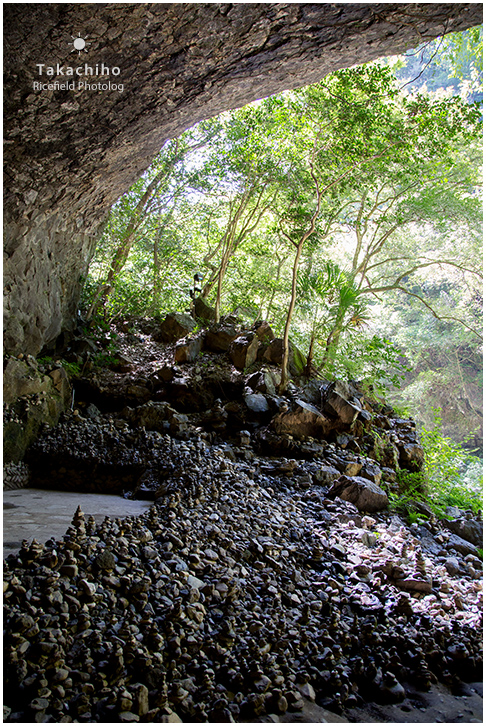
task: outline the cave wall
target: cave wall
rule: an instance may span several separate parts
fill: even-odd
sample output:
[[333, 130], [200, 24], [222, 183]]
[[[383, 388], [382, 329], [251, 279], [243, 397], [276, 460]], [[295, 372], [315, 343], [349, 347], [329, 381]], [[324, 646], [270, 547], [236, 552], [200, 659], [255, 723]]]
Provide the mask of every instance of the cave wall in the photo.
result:
[[[416, 46], [420, 41], [482, 23], [481, 3], [273, 4], [176, 3], [107, 4], [16, 3], [4, 5], [5, 132], [4, 347], [7, 352], [36, 354], [74, 321], [83, 278], [99, 232], [112, 204], [148, 166], [165, 141], [200, 120], [277, 92], [317, 81], [331, 71]], [[96, 85], [102, 80], [124, 90], [90, 90], [78, 83]], [[75, 83], [74, 88], [34, 88], [34, 83]], [[85, 75], [85, 64], [95, 72], [104, 64], [104, 77]], [[86, 40], [85, 48], [77, 50], [73, 43], [78, 36]], [[47, 76], [47, 67], [54, 67], [54, 76]], [[66, 76], [72, 66], [74, 77]]]

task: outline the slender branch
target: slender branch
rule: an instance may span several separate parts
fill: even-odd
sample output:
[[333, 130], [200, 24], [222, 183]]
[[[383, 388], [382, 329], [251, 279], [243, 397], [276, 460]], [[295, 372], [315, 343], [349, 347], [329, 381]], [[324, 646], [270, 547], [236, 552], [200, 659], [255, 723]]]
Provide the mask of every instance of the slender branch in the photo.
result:
[[454, 316], [443, 315], [439, 315], [431, 306], [426, 300], [419, 295], [411, 292], [405, 288], [398, 286], [400, 287], [395, 288], [400, 290], [406, 294], [417, 299], [421, 301], [424, 305], [432, 314], [437, 320], [452, 320], [460, 324], [469, 330], [478, 338], [482, 341], [482, 335], [464, 321]]
[[[453, 261], [449, 260], [428, 260], [424, 257], [418, 256], [413, 259], [425, 259], [427, 262], [421, 266], [440, 265], [442, 264], [452, 266], [464, 272], [468, 272], [475, 275], [481, 279], [482, 279], [482, 275], [480, 271], [471, 269]], [[367, 274], [371, 270], [389, 263], [390, 262], [399, 262], [409, 260], [412, 258], [403, 256], [404, 257], [392, 257], [367, 267]]]

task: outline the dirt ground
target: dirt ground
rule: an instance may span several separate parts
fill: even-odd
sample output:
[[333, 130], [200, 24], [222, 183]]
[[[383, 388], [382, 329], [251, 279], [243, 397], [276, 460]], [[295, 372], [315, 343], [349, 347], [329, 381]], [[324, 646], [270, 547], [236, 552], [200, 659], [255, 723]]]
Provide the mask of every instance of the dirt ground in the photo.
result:
[[301, 712], [293, 713], [287, 712], [284, 716], [276, 717], [268, 716], [257, 720], [261, 722], [300, 723], [385, 723], [389, 724], [404, 723], [430, 724], [439, 723], [483, 723], [483, 683], [463, 684], [463, 695], [453, 695], [447, 687], [441, 684], [432, 686], [429, 692], [418, 691], [408, 684], [403, 684], [406, 688], [408, 696], [402, 703], [393, 705], [367, 704], [362, 707], [349, 710], [340, 716], [308, 701]]

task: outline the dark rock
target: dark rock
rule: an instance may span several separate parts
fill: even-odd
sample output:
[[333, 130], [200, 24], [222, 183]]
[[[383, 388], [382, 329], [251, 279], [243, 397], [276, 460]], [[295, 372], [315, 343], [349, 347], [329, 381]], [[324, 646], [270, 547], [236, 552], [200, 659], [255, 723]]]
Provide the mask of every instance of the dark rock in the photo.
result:
[[214, 352], [227, 352], [231, 344], [238, 334], [235, 326], [225, 324], [211, 327], [207, 332], [205, 337], [204, 344], [205, 349]]
[[196, 318], [205, 321], [216, 321], [216, 314], [215, 309], [210, 306], [202, 297], [199, 297], [194, 300], [194, 312]]
[[314, 474], [314, 478], [316, 482], [325, 485], [330, 485], [340, 477], [341, 473], [335, 468], [331, 466], [321, 466]]
[[176, 345], [175, 354], [175, 363], [194, 362], [197, 358], [202, 349], [203, 343], [203, 336], [197, 336], [199, 337], [180, 342]]
[[461, 568], [458, 559], [455, 557], [448, 557], [445, 562], [444, 566], [449, 574], [452, 576], [459, 574]]
[[351, 477], [356, 476], [361, 473], [363, 466], [361, 462], [354, 460], [345, 459], [341, 460], [337, 460], [335, 464], [336, 468], [342, 473], [346, 475]]
[[129, 358], [117, 352], [116, 361], [110, 364], [110, 369], [117, 372], [124, 372], [122, 373], [130, 372], [134, 367], [134, 362]]
[[100, 411], [94, 404], [90, 403], [86, 408], [85, 413], [88, 418], [93, 419], [98, 419], [102, 416]]
[[146, 404], [133, 409], [126, 407], [122, 412], [122, 416], [133, 426], [143, 427], [149, 431], [155, 431], [164, 432], [166, 428], [165, 424], [168, 420], [168, 418], [177, 412], [166, 402], [156, 402], [150, 401]]
[[419, 527], [417, 531], [417, 536], [419, 537], [421, 546], [423, 551], [435, 556], [441, 552], [443, 548], [437, 541], [431, 533], [424, 527]]
[[213, 403], [215, 399], [213, 388], [207, 381], [203, 382], [195, 382], [188, 376], [184, 377], [180, 376], [172, 380], [169, 390], [170, 395], [169, 400], [174, 402], [178, 409], [183, 412], [203, 411], [209, 408]]
[[249, 376], [246, 380], [246, 384], [255, 391], [268, 394], [274, 397], [277, 387], [280, 382], [280, 373], [272, 370], [268, 370], [264, 369]]
[[382, 478], [382, 472], [379, 466], [368, 461], [361, 467], [360, 476], [369, 479], [379, 486]]
[[401, 580], [396, 580], [395, 584], [398, 588], [406, 591], [423, 593], [426, 594], [430, 594], [432, 591], [432, 583], [428, 581], [416, 579], [417, 578], [408, 578]]
[[255, 334], [250, 333], [233, 340], [229, 347], [228, 352], [230, 358], [236, 368], [243, 370], [247, 368], [255, 362], [260, 344], [259, 340]]
[[193, 331], [196, 326], [195, 320], [188, 314], [174, 312], [168, 314], [161, 324], [157, 338], [161, 341], [167, 343], [173, 343], [186, 336]]
[[111, 570], [115, 568], [116, 562], [113, 552], [110, 549], [106, 548], [97, 556], [95, 561], [98, 568], [104, 570]]
[[400, 457], [399, 462], [401, 467], [409, 470], [413, 472], [419, 472], [423, 469], [424, 459], [424, 452], [422, 447], [417, 443], [406, 443], [398, 442], [398, 448]]
[[481, 520], [471, 519], [466, 519], [461, 517], [461, 518], [453, 520], [442, 520], [442, 524], [454, 534], [471, 543], [477, 547], [483, 547], [483, 523]]
[[272, 425], [277, 434], [286, 434], [302, 440], [307, 437], [323, 438], [333, 429], [333, 423], [316, 408], [312, 405], [300, 400], [296, 400], [291, 411], [287, 411], [276, 415], [272, 421]]
[[269, 413], [269, 406], [266, 397], [262, 394], [258, 393], [256, 394], [246, 394], [244, 397], [245, 403], [249, 410], [255, 413]]
[[470, 554], [477, 555], [477, 547], [461, 537], [455, 534], [451, 534], [448, 541], [448, 549], [453, 549], [459, 552], [464, 555], [468, 555]]
[[266, 321], [257, 321], [252, 327], [252, 329], [255, 333], [258, 338], [261, 342], [268, 343], [272, 341], [275, 337], [275, 336], [268, 322]]
[[125, 390], [126, 397], [132, 402], [142, 403], [150, 400], [151, 396], [151, 392], [147, 386], [136, 383], [134, 383], [127, 386]]
[[71, 343], [70, 347], [70, 351], [75, 354], [83, 356], [88, 353], [92, 354], [96, 354], [99, 350], [97, 345], [89, 338], [77, 338]]
[[361, 511], [367, 511], [372, 512], [384, 509], [388, 506], [388, 498], [385, 492], [377, 485], [369, 480], [358, 476], [350, 477], [342, 475], [333, 485], [328, 495], [330, 499], [338, 496], [346, 501], [352, 502]]
[[166, 365], [161, 368], [157, 370], [152, 374], [151, 379], [154, 383], [160, 382], [164, 382], [166, 383], [170, 381], [175, 377], [177, 369], [172, 366]]
[[[306, 361], [302, 353], [289, 340], [289, 362], [288, 364], [291, 377], [296, 378], [302, 375], [305, 369]], [[262, 353], [262, 359], [276, 365], [281, 365], [283, 356], [283, 339], [275, 338], [264, 350]]]
[[335, 391], [331, 391], [326, 397], [324, 410], [331, 415], [336, 416], [343, 424], [351, 425], [356, 419], [361, 409], [361, 408], [351, 403], [347, 400], [339, 393]]

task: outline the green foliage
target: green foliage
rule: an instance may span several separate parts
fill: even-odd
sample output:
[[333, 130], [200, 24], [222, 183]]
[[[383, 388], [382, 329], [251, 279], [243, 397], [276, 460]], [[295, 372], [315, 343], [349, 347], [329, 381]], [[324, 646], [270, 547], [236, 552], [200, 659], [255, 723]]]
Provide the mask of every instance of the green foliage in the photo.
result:
[[[198, 125], [165, 144], [154, 163], [113, 208], [84, 288], [84, 309], [90, 309], [96, 296], [103, 298], [101, 312], [107, 323], [124, 315], [159, 315], [188, 308], [194, 272], [202, 273], [204, 298], [221, 307], [221, 313], [244, 310], [246, 319], [268, 318], [277, 335], [283, 332], [292, 289], [294, 249], [309, 228], [319, 198], [319, 214], [301, 252], [295, 272], [298, 288], [290, 335], [302, 350], [308, 351], [308, 370], [322, 365], [325, 375], [364, 380], [377, 396], [405, 383], [407, 395], [399, 400], [417, 417], [430, 401], [443, 401], [444, 419], [458, 441], [463, 427], [476, 428], [480, 369], [478, 342], [481, 325], [479, 270], [482, 245], [479, 165], [482, 155], [482, 117], [475, 103], [441, 93], [430, 95], [428, 90], [448, 87], [452, 71], [471, 83], [478, 66], [479, 31], [475, 29], [421, 48], [405, 62], [403, 78], [397, 82], [394, 69], [380, 62], [332, 73], [318, 84], [265, 99]], [[444, 400], [445, 393], [454, 392], [456, 401]], [[421, 74], [416, 83], [404, 84], [413, 76]], [[458, 94], [466, 87], [453, 83]], [[423, 414], [424, 425], [433, 423]]]
[[46, 355], [41, 357], [37, 358], [37, 363], [40, 365], [48, 367], [55, 363], [55, 359], [51, 356]]
[[457, 506], [463, 509], [471, 509], [476, 512], [482, 510], [482, 478], [475, 483], [475, 487], [464, 485], [464, 475], [467, 463], [479, 463], [478, 458], [464, 450], [461, 446], [442, 434], [442, 422], [440, 414], [440, 410], [436, 410], [433, 429], [428, 430], [422, 427], [421, 434], [421, 440], [425, 456], [425, 465], [424, 469], [427, 480], [428, 494], [432, 503], [437, 506], [442, 515], [446, 506]]
[[70, 362], [63, 360], [59, 361], [70, 378], [75, 378], [81, 375], [82, 368], [81, 364], [74, 362]]
[[440, 412], [436, 410], [434, 427], [430, 430], [421, 428], [421, 442], [424, 449], [425, 463], [423, 472], [411, 472], [402, 469], [397, 472], [398, 492], [390, 491], [389, 496], [393, 508], [409, 516], [410, 521], [417, 521], [421, 514], [416, 511], [416, 502], [426, 502], [438, 517], [445, 517], [446, 506], [456, 506], [465, 510], [470, 509], [477, 512], [482, 510], [482, 477], [478, 477], [474, 482], [468, 481], [465, 475], [467, 463], [479, 466], [479, 460], [450, 439], [442, 434]]
[[410, 472], [406, 470], [399, 469], [397, 473], [397, 481], [398, 491], [390, 490], [388, 494], [392, 508], [401, 513], [410, 517], [409, 522], [418, 521], [419, 514], [416, 510], [417, 502], [426, 502], [426, 496], [425, 490], [426, 484], [424, 475], [421, 473]]
[[405, 373], [408, 369], [401, 350], [388, 340], [375, 334], [371, 338], [362, 334], [356, 336], [352, 339], [346, 339], [339, 354], [327, 369], [327, 375], [342, 378], [362, 381], [369, 394], [380, 397], [385, 395], [393, 387], [399, 387], [404, 379]]
[[81, 373], [81, 364], [74, 362], [69, 362], [64, 359], [60, 358], [55, 358], [51, 356], [42, 356], [37, 359], [37, 363], [48, 368], [52, 368], [54, 364], [61, 365], [64, 369], [70, 378], [74, 378], [78, 377]]

